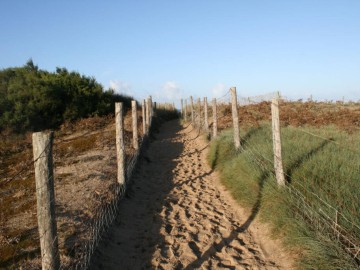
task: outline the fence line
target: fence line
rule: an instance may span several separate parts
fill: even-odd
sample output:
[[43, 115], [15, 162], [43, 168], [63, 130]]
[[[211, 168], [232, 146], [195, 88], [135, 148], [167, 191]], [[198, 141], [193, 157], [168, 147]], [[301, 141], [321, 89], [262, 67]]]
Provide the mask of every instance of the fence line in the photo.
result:
[[[24, 219], [24, 230], [21, 235], [11, 238], [1, 234], [1, 230], [13, 227], [1, 212], [0, 243], [0, 249], [12, 249], [12, 257], [0, 258], [0, 268], [9, 267], [40, 268], [41, 261], [36, 259], [40, 250], [43, 261], [43, 269], [85, 269], [89, 267], [92, 255], [107, 228], [112, 224], [117, 214], [118, 204], [125, 194], [127, 184], [131, 178], [140, 155], [147, 143], [149, 135], [145, 134], [140, 138], [138, 150], [130, 147], [132, 140], [128, 130], [124, 131], [123, 142], [127, 144], [122, 146], [124, 162], [124, 181], [122, 185], [117, 184], [116, 175], [112, 169], [116, 164], [115, 137], [115, 124], [106, 124], [110, 129], [104, 130], [102, 125], [98, 130], [91, 130], [80, 135], [75, 135], [68, 139], [58, 139], [44, 144], [42, 149], [36, 147], [34, 136], [34, 147], [33, 160], [20, 165], [20, 171], [9, 175], [8, 169], [4, 169], [0, 184], [4, 188], [2, 192], [6, 196], [12, 183], [17, 184], [23, 178], [31, 180], [35, 164], [35, 173], [39, 163], [47, 152], [54, 145], [54, 159], [55, 177], [49, 172], [42, 174], [46, 175], [45, 181], [38, 181], [34, 189], [36, 193], [41, 194], [51, 193], [47, 189], [54, 181], [57, 196], [55, 204], [55, 197], [48, 198], [45, 205], [40, 198], [38, 202], [39, 221], [38, 225], [39, 231], [33, 230], [25, 230], [26, 227], [35, 226], [29, 218]], [[19, 245], [23, 239], [31, 239], [31, 243], [28, 249], [33, 249], [35, 259], [29, 259], [25, 261], [14, 259], [25, 252], [24, 248]], [[51, 215], [40, 219], [42, 209], [50, 210]], [[45, 248], [42, 239], [48, 239], [49, 232], [54, 237], [49, 239]], [[49, 221], [53, 225], [41, 228], [45, 221]], [[104, 155], [99, 155], [97, 149], [105, 149]], [[149, 114], [154, 115], [151, 105], [148, 109]], [[46, 205], [56, 205], [56, 209], [52, 210]], [[142, 117], [140, 128], [145, 122], [146, 118]], [[85, 181], [91, 181], [92, 185], [84, 185]], [[101, 141], [94, 139], [105, 136]], [[78, 181], [73, 181], [72, 177], [79, 179]], [[137, 132], [133, 126], [132, 133]], [[15, 226], [21, 228], [22, 223]], [[38, 250], [39, 242], [42, 247]], [[72, 156], [77, 153], [76, 159]], [[58, 229], [56, 233], [56, 221]], [[56, 212], [57, 218], [53, 217]], [[116, 118], [120, 115], [116, 113]], [[94, 164], [99, 164], [93, 168]], [[53, 259], [48, 259], [50, 255]], [[59, 187], [62, 191], [58, 191]]]
[[269, 93], [261, 95], [249, 97], [240, 97], [239, 100], [238, 104], [241, 106], [245, 106], [258, 103], [267, 101], [270, 102], [274, 99], [275, 99], [281, 98], [279, 92], [273, 92]]
[[[299, 211], [293, 213], [300, 215], [309, 223], [315, 227], [315, 228], [323, 233], [327, 233], [331, 238], [339, 242], [342, 247], [353, 255], [355, 260], [360, 260], [359, 253], [360, 247], [358, 237], [357, 237], [360, 233], [360, 226], [351, 221], [342, 214], [338, 209], [326, 202], [315, 193], [307, 190], [307, 188], [298, 183], [295, 185], [300, 185], [305, 192], [301, 191], [293, 185], [286, 185], [285, 187], [292, 196], [294, 198], [300, 202], [296, 206]], [[268, 161], [271, 167], [275, 164], [259, 151], [245, 143], [246, 150], [248, 151], [242, 153], [250, 153], [251, 157], [262, 170], [271, 173], [276, 180], [276, 174], [265, 167], [263, 161]], [[345, 228], [339, 224], [339, 216], [350, 225], [349, 227], [356, 229], [357, 233], [355, 234], [351, 233]], [[313, 196], [322, 206], [319, 209], [315, 203], [310, 204], [308, 198], [304, 192]], [[333, 217], [324, 209], [327, 208], [333, 211]], [[288, 176], [285, 172], [286, 177]]]
[[[275, 92], [255, 97], [241, 98], [235, 104], [229, 105], [227, 95], [232, 92], [233, 100], [236, 99], [236, 90], [232, 87], [221, 99], [226, 100], [225, 104], [214, 99], [212, 114], [213, 119], [212, 124], [214, 128], [217, 128], [217, 120], [227, 117], [233, 111], [233, 123], [231, 127], [236, 129], [236, 125], [240, 122], [236, 118], [237, 108], [235, 113], [234, 107], [239, 106], [243, 107], [255, 105], [264, 102], [269, 103], [269, 113], [271, 110], [273, 133], [273, 161], [268, 158], [260, 151], [253, 147], [243, 140], [238, 145], [235, 134], [234, 139], [234, 146], [236, 150], [241, 144], [243, 149], [239, 154], [250, 154], [250, 158], [261, 168], [272, 175], [278, 181], [278, 185], [284, 187], [292, 196], [297, 201], [295, 215], [299, 215], [308, 223], [340, 244], [346, 252], [348, 252], [359, 264], [360, 260], [360, 225], [354, 222], [335, 207], [329, 204], [317, 194], [302, 186], [302, 192], [297, 185], [302, 185], [297, 182], [293, 184], [286, 183], [284, 176], [291, 180], [291, 176], [282, 169], [280, 126], [279, 109], [279, 101], [281, 101], [280, 92]], [[300, 129], [298, 130], [312, 136], [325, 140], [340, 146], [341, 144], [331, 139]], [[224, 112], [222, 116], [218, 116], [218, 107], [224, 108]], [[314, 203], [310, 203], [309, 195], [313, 197]], [[212, 138], [215, 138], [217, 134], [214, 129]], [[192, 122], [195, 127], [201, 127], [196, 123]], [[206, 132], [206, 127], [204, 127], [202, 132]], [[264, 166], [264, 162], [268, 162], [268, 165]], [[197, 115], [202, 116], [198, 112]]]
[[217, 98], [217, 101], [219, 104], [224, 103], [230, 103], [231, 99], [231, 93], [230, 88], [225, 94]]

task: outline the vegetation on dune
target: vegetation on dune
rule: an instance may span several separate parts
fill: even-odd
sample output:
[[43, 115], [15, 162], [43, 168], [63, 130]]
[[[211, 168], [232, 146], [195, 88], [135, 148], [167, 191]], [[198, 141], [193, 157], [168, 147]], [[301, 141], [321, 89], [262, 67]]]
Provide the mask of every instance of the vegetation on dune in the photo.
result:
[[[40, 256], [39, 239], [37, 227], [35, 185], [31, 138], [30, 134], [13, 134], [9, 136], [0, 133], [0, 265], [0, 269], [17, 269], [21, 267], [28, 269], [38, 269], [38, 260]], [[64, 123], [56, 130], [53, 151], [55, 174], [55, 186], [56, 196], [65, 192], [64, 187], [68, 184], [84, 187], [84, 182], [89, 179], [71, 173], [56, 173], [57, 168], [76, 164], [80, 164], [78, 157], [96, 151], [93, 155], [98, 156], [97, 151], [106, 151], [115, 145], [115, 137], [114, 114], [102, 117], [97, 116]], [[162, 122], [173, 119], [178, 117], [178, 112], [171, 110], [160, 109], [155, 111], [150, 134], [158, 129]], [[124, 118], [126, 150], [127, 155], [131, 156], [134, 150], [131, 144], [132, 140], [132, 127], [131, 110], [128, 110]], [[77, 231], [68, 223], [58, 224], [58, 231], [59, 239], [63, 239]], [[73, 248], [72, 244], [60, 244], [60, 253], [75, 261], [75, 254], [68, 254], [68, 250]], [[139, 134], [142, 134], [142, 121], [141, 112], [138, 111], [139, 120], [138, 124]], [[56, 209], [59, 221], [63, 216], [64, 209], [60, 206]], [[99, 189], [100, 194], [108, 194], [109, 190], [104, 182], [103, 189]], [[101, 202], [99, 194], [93, 192], [86, 195], [97, 196], [96, 201]], [[110, 175], [110, 181], [117, 179], [115, 175]], [[78, 215], [70, 217], [77, 220]], [[83, 209], [82, 205], [78, 205], [78, 209]], [[19, 224], [18, 219], [25, 219]], [[111, 173], [117, 173], [115, 168]], [[75, 191], [73, 196], [79, 196]], [[110, 172], [104, 172], [105, 176]], [[64, 264], [70, 262], [65, 260]], [[78, 237], [83, 234], [78, 233]]]
[[[39, 238], [36, 224], [37, 220], [36, 211], [35, 181], [31, 140], [30, 136], [23, 134], [8, 136], [0, 135], [1, 140], [0, 145], [0, 245], [0, 269], [18, 269], [25, 261], [31, 265], [30, 261], [40, 256]], [[79, 120], [72, 123], [67, 123], [55, 132], [54, 157], [54, 162], [55, 168], [66, 162], [68, 157], [75, 157], [96, 147], [96, 145], [108, 140], [107, 136], [112, 135], [102, 131], [109, 125], [109, 117], [94, 117], [92, 118]], [[86, 134], [86, 136], [78, 136], [69, 140], [62, 139], [70, 134], [67, 132], [74, 133]], [[17, 219], [26, 217], [26, 222], [14, 225]], [[57, 175], [57, 181], [63, 181], [63, 175]], [[75, 184], [79, 181], [78, 178], [73, 178]], [[66, 125], [66, 132], [63, 130]], [[102, 135], [98, 135], [100, 130]], [[35, 269], [35, 267], [28, 269]]]
[[55, 128], [66, 121], [70, 121], [95, 115], [101, 116], [114, 112], [114, 102], [124, 102], [126, 108], [130, 107], [131, 98], [127, 96], [117, 94], [111, 89], [105, 91], [102, 86], [94, 78], [81, 75], [77, 72], [70, 72], [65, 68], [57, 68], [55, 72], [50, 72], [39, 69], [31, 59], [22, 67], [9, 68], [0, 70], [0, 130], [9, 129], [16, 132], [33, 131], [37, 131], [50, 128]]
[[[306, 125], [317, 127], [325, 127], [329, 125], [334, 125], [349, 133], [355, 132], [360, 130], [360, 102], [350, 102], [346, 103], [338, 102], [327, 102], [305, 101], [300, 100], [298, 101], [281, 101], [280, 110], [280, 119], [283, 126], [289, 126], [300, 127]], [[238, 110], [240, 126], [259, 126], [264, 121], [271, 121], [271, 109], [270, 102], [264, 101], [259, 103], [245, 106], [240, 106]], [[218, 127], [220, 130], [232, 127], [232, 123], [231, 108], [229, 104], [218, 104], [218, 111], [219, 123]]]
[[[350, 224], [360, 224], [360, 185], [358, 178], [360, 171], [360, 150], [357, 146], [360, 142], [360, 132], [347, 133], [334, 126], [329, 126], [325, 128], [287, 126], [282, 129], [283, 162], [288, 185], [300, 190], [306, 199], [300, 200], [286, 188], [282, 189], [277, 187], [273, 171], [273, 157], [271, 125], [263, 122], [257, 127], [248, 128], [242, 131], [242, 150], [238, 152], [234, 151], [232, 130], [224, 131], [217, 139], [212, 142], [209, 158], [210, 164], [220, 170], [222, 181], [240, 203], [250, 209], [249, 223], [257, 216], [262, 220], [270, 223], [273, 229], [274, 236], [284, 239], [284, 243], [298, 259], [298, 269], [358, 269], [356, 262], [330, 235], [329, 231], [316, 229], [316, 222], [310, 218], [305, 218], [300, 212], [302, 202], [324, 211], [324, 216], [336, 214], [327, 210], [323, 205], [330, 204], [346, 217], [350, 219], [350, 223], [339, 216], [338, 223], [349, 231], [356, 239], [360, 239], [360, 232]], [[315, 133], [318, 137], [311, 135]]]

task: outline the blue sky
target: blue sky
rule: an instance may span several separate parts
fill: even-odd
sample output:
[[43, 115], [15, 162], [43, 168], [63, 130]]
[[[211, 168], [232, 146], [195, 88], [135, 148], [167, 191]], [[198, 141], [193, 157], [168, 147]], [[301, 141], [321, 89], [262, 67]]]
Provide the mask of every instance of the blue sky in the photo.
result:
[[54, 71], [56, 67], [65, 67], [96, 78], [106, 88], [111, 87], [140, 99], [152, 94], [155, 100], [162, 101], [185, 98], [190, 95], [211, 97], [219, 96], [232, 86], [236, 86], [240, 97], [253, 96], [278, 90], [285, 96], [293, 99], [313, 97], [318, 100], [360, 100], [360, 0], [320, 1], [249, 1], [233, 0], [213, 1], [191, 0], [173, 1], [169, 0], [97, 1], [83, 0], [39, 1], [2, 0], [0, 4], [0, 68], [24, 65], [30, 57], [42, 69]]

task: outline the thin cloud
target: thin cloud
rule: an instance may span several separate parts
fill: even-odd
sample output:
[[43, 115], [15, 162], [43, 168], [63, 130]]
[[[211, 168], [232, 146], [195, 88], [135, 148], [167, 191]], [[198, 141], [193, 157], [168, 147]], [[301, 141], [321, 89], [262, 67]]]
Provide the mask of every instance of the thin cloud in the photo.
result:
[[109, 85], [109, 87], [115, 91], [116, 93], [128, 95], [133, 95], [132, 88], [131, 84], [128, 83], [120, 80], [110, 80]]
[[161, 88], [161, 91], [157, 92], [156, 96], [160, 99], [164, 99], [167, 101], [174, 101], [182, 98], [182, 91], [179, 85], [174, 81], [168, 81], [164, 83]]
[[226, 88], [225, 84], [221, 83], [219, 83], [215, 85], [212, 89], [212, 94], [214, 98], [218, 98], [223, 96], [226, 92], [227, 89]]

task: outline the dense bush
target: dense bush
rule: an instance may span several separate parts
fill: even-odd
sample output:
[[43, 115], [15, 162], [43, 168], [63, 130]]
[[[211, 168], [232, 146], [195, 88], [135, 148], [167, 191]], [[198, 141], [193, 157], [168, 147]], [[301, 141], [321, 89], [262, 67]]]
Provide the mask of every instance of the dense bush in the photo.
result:
[[77, 72], [70, 72], [65, 68], [57, 68], [55, 72], [49, 72], [44, 70], [40, 70], [30, 59], [23, 67], [7, 68], [0, 71], [0, 130], [9, 129], [16, 132], [33, 131], [37, 131], [50, 128], [55, 128], [65, 121], [69, 121], [94, 115], [104, 115], [113, 112], [114, 102], [124, 102], [125, 107], [130, 107], [130, 97], [117, 94], [111, 89], [104, 91], [103, 87], [94, 78], [81, 75]]

